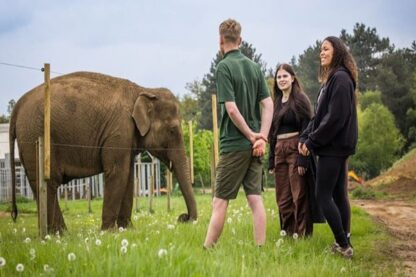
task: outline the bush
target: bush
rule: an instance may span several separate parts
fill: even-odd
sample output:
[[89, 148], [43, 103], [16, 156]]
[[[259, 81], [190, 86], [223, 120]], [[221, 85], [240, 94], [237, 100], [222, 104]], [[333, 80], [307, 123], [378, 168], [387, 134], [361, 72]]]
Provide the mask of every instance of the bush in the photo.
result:
[[358, 187], [352, 191], [352, 197], [355, 199], [374, 199], [376, 198], [376, 194], [372, 188], [361, 186]]

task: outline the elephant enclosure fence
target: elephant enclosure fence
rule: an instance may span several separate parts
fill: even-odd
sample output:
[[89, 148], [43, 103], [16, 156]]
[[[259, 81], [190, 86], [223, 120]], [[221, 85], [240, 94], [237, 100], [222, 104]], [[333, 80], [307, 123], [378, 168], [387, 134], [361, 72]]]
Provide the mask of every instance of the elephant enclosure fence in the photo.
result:
[[[67, 184], [59, 187], [57, 192], [60, 199], [74, 200], [83, 199], [88, 199], [88, 192], [91, 191], [91, 198], [99, 198], [103, 197], [104, 191], [104, 181], [103, 174], [73, 180]], [[152, 182], [154, 185], [153, 194], [158, 197], [161, 193], [161, 186], [160, 163], [158, 160], [153, 164], [155, 177], [153, 181], [152, 176], [152, 163], [145, 162], [141, 162], [140, 155], [136, 157], [134, 165], [134, 173], [135, 183], [138, 184], [135, 188], [135, 196], [149, 196], [151, 189], [150, 189]], [[34, 199], [33, 193], [25, 173], [24, 168], [19, 164], [16, 168], [16, 195], [28, 199]], [[11, 178], [11, 170], [9, 166], [5, 168], [0, 168], [0, 202], [10, 202], [12, 193]]]

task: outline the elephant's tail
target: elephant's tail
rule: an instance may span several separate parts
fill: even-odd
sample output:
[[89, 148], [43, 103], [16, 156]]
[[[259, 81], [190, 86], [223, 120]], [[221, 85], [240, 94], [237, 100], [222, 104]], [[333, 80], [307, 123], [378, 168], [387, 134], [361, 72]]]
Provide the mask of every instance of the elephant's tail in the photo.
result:
[[16, 129], [16, 115], [15, 117], [13, 112], [12, 115], [10, 119], [9, 136], [9, 140], [10, 160], [11, 175], [12, 183], [12, 204], [11, 217], [15, 223], [18, 213], [16, 202], [16, 185], [15, 164], [15, 157], [14, 153], [15, 151]]

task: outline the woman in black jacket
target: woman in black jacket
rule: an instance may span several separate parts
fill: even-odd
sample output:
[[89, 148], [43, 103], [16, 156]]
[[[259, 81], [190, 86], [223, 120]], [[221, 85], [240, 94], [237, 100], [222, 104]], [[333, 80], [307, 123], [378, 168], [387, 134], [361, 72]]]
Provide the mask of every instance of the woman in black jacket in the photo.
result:
[[307, 236], [312, 234], [312, 222], [310, 205], [307, 182], [308, 178], [307, 174], [309, 159], [299, 154], [298, 150], [299, 136], [308, 125], [312, 115], [311, 105], [309, 99], [303, 91], [297, 77], [294, 72], [292, 67], [287, 64], [281, 64], [276, 70], [274, 81], [273, 93], [274, 97], [274, 112], [272, 124], [269, 137], [270, 144], [269, 161], [269, 172], [275, 174], [276, 201], [278, 205], [280, 218], [281, 228], [290, 236], [296, 234], [300, 236]]
[[347, 157], [354, 154], [358, 136], [357, 115], [355, 93], [357, 81], [357, 69], [354, 59], [343, 42], [339, 38], [330, 36], [322, 42], [320, 56], [320, 81], [322, 85], [316, 105], [315, 116], [301, 136], [299, 150], [302, 155], [309, 155], [309, 152], [317, 156], [316, 191], [316, 198], [332, 231], [336, 241], [331, 249], [349, 259], [353, 256], [353, 250], [349, 242], [350, 206], [346, 191]]

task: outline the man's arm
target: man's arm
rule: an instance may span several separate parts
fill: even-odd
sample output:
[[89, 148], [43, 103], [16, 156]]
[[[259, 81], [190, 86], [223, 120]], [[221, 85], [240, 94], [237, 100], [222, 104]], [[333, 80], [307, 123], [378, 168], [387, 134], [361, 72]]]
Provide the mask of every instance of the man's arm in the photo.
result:
[[[272, 121], [273, 115], [273, 102], [271, 98], [272, 97], [266, 97], [266, 98], [260, 101], [261, 107], [262, 107], [261, 112], [261, 124], [260, 133], [261, 137], [268, 137]], [[253, 146], [253, 155], [256, 156], [263, 156], [265, 152], [266, 144], [266, 140], [260, 140], [256, 141]]]
[[[230, 118], [233, 123], [243, 134], [253, 145], [256, 140], [258, 136], [257, 134], [252, 131], [241, 114], [235, 102], [234, 102], [229, 101], [225, 102], [225, 107], [228, 114]], [[267, 134], [266, 136], [263, 138], [267, 138]]]

